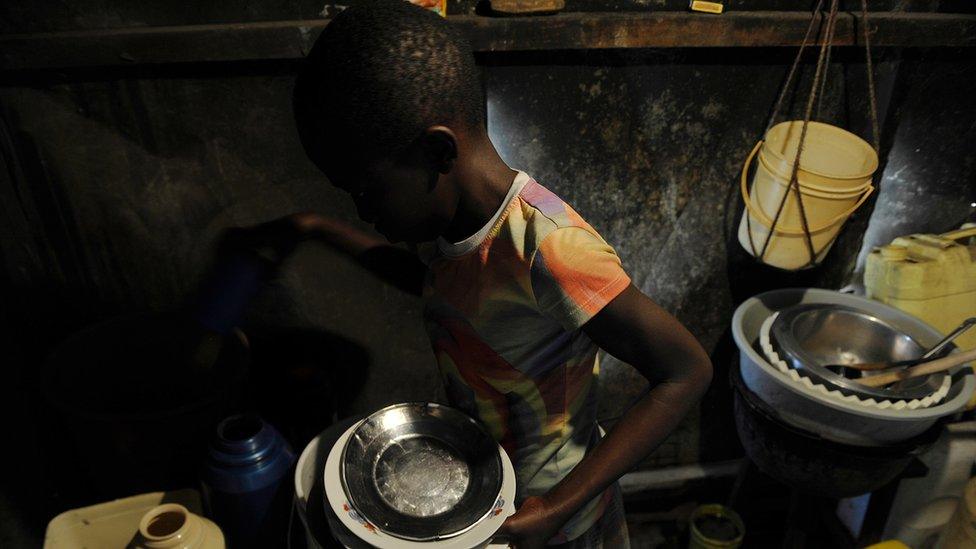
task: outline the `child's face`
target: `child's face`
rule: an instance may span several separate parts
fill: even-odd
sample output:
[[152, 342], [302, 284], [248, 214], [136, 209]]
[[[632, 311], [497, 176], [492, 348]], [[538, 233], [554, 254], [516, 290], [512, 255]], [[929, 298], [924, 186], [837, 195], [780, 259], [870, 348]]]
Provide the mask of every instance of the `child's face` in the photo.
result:
[[358, 169], [338, 170], [328, 175], [333, 184], [350, 194], [356, 206], [359, 217], [364, 221], [370, 223], [391, 242], [424, 242], [436, 239], [449, 224], [454, 214], [450, 191], [444, 183], [439, 184], [438, 172], [427, 169], [421, 162], [382, 160], [368, 163], [367, 167]]

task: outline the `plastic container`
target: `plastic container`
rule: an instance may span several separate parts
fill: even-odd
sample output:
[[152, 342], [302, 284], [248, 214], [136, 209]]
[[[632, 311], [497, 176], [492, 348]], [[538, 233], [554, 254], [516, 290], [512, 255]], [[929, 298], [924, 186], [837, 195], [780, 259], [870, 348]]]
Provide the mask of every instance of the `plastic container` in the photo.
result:
[[[741, 245], [750, 254], [761, 252], [768, 237], [769, 243], [761, 261], [772, 266], [789, 270], [802, 269], [811, 263], [799, 205], [794, 191], [789, 190], [792, 165], [796, 155], [802, 121], [779, 123], [768, 131], [764, 140], [757, 143], [743, 165], [740, 182], [746, 209], [740, 222], [738, 237]], [[849, 216], [863, 204], [874, 190], [871, 181], [878, 164], [877, 155], [870, 145], [850, 132], [827, 124], [810, 121], [797, 176], [816, 264], [823, 259]], [[748, 171], [758, 154], [757, 167], [750, 186]], [[783, 197], [788, 194], [774, 230], [773, 221]]]
[[295, 458], [292, 449], [276, 429], [256, 415], [238, 415], [227, 418], [218, 425], [216, 435], [211, 444], [202, 475], [204, 497], [211, 515], [220, 524], [233, 547], [269, 547], [282, 545], [287, 535], [287, 522], [292, 493], [288, 482], [281, 482], [287, 477]]
[[[65, 453], [63, 460], [79, 460], [87, 475], [88, 491], [110, 498], [195, 484], [201, 458], [213, 427], [232, 410], [243, 393], [250, 358], [246, 338], [239, 330], [213, 339], [194, 322], [177, 313], [154, 313], [122, 316], [74, 334], [58, 346], [43, 367], [42, 390], [46, 398], [60, 414], [79, 454]], [[201, 346], [205, 342], [207, 365], [193, 355]]]
[[896, 538], [916, 547], [934, 547], [939, 538], [946, 530], [959, 505], [959, 497], [942, 497], [929, 502], [921, 506], [899, 531]]
[[[297, 462], [294, 478], [294, 511], [298, 516], [303, 528], [305, 536], [305, 545], [310, 549], [320, 549], [328, 545], [334, 539], [329, 531], [329, 526], [325, 522], [325, 514], [322, 503], [324, 499], [321, 475], [327, 455], [330, 449], [329, 443], [334, 441], [334, 437], [324, 445], [321, 444], [323, 434], [313, 439], [302, 452]], [[310, 507], [315, 509], [310, 512]]]
[[145, 514], [140, 521], [138, 533], [126, 549], [225, 549], [224, 537], [219, 527], [211, 521], [188, 511], [186, 507], [175, 503], [167, 503], [154, 508]]
[[734, 549], [741, 546], [745, 533], [745, 526], [742, 520], [735, 511], [723, 505], [717, 504], [700, 505], [692, 514], [689, 523], [690, 534], [689, 543], [689, 549]]
[[63, 512], [49, 522], [45, 535], [44, 549], [75, 549], [79, 547], [99, 548], [108, 547], [122, 548], [129, 544], [137, 533], [142, 517], [154, 508], [164, 503], [178, 503], [193, 513], [200, 514], [202, 509], [199, 493], [191, 488], [167, 492], [156, 492], [138, 495]]
[[[897, 238], [890, 244], [876, 249], [867, 256], [864, 279], [866, 296], [909, 313], [927, 322], [944, 334], [952, 330], [967, 318], [976, 316], [976, 246], [965, 246], [964, 239], [976, 235], [976, 226], [940, 235], [916, 234]], [[955, 345], [962, 349], [976, 348], [976, 328], [956, 338]]]
[[[847, 193], [869, 186], [878, 164], [878, 157], [872, 146], [859, 137], [841, 128], [827, 124], [811, 121], [808, 126], [803, 153], [797, 175], [801, 185], [810, 189], [831, 192]], [[766, 168], [788, 182], [796, 154], [803, 122], [797, 120], [780, 123], [770, 128], [765, 137], [759, 159]]]

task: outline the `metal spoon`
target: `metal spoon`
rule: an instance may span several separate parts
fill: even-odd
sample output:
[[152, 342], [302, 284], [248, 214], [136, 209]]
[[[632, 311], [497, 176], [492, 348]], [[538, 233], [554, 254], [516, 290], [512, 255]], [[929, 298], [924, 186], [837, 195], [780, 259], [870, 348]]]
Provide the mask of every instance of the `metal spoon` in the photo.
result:
[[846, 365], [838, 364], [825, 366], [828, 368], [848, 368], [863, 371], [870, 371], [913, 366], [940, 357], [952, 341], [967, 331], [974, 325], [976, 325], [976, 317], [972, 317], [965, 320], [956, 328], [926, 352], [919, 358], [894, 362], [859, 363]]
[[942, 351], [946, 348], [948, 344], [961, 335], [974, 325], [976, 325], [976, 317], [972, 317], [963, 321], [959, 326], [940, 341], [921, 357], [924, 359], [934, 358], [940, 355]]

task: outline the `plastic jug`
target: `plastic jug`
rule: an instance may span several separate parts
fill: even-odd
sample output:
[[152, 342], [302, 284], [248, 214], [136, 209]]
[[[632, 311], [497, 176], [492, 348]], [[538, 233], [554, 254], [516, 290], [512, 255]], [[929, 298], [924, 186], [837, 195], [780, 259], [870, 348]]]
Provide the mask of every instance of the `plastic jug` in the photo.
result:
[[[907, 312], [927, 322], [944, 333], [952, 330], [964, 320], [976, 315], [976, 246], [966, 246], [965, 238], [976, 236], [976, 226], [939, 235], [917, 234], [896, 238], [891, 244], [875, 249], [867, 258], [864, 280], [867, 296]], [[955, 343], [959, 349], [976, 348], [976, 330], [971, 330], [958, 338]]]
[[202, 476], [205, 500], [211, 515], [224, 532], [231, 547], [264, 547], [281, 546], [287, 534], [287, 521], [292, 493], [289, 482], [284, 482], [295, 459], [292, 448], [276, 429], [256, 415], [238, 415], [227, 418], [217, 426], [217, 435], [211, 444]]

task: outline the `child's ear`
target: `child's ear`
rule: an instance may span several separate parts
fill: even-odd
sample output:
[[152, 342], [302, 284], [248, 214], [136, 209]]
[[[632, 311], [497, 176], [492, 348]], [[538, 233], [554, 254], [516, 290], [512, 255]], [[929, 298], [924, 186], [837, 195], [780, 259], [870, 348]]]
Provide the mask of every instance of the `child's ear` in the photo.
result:
[[422, 139], [422, 143], [425, 160], [432, 169], [441, 174], [447, 174], [451, 172], [457, 159], [458, 152], [456, 135], [450, 128], [438, 125], [427, 128]]

